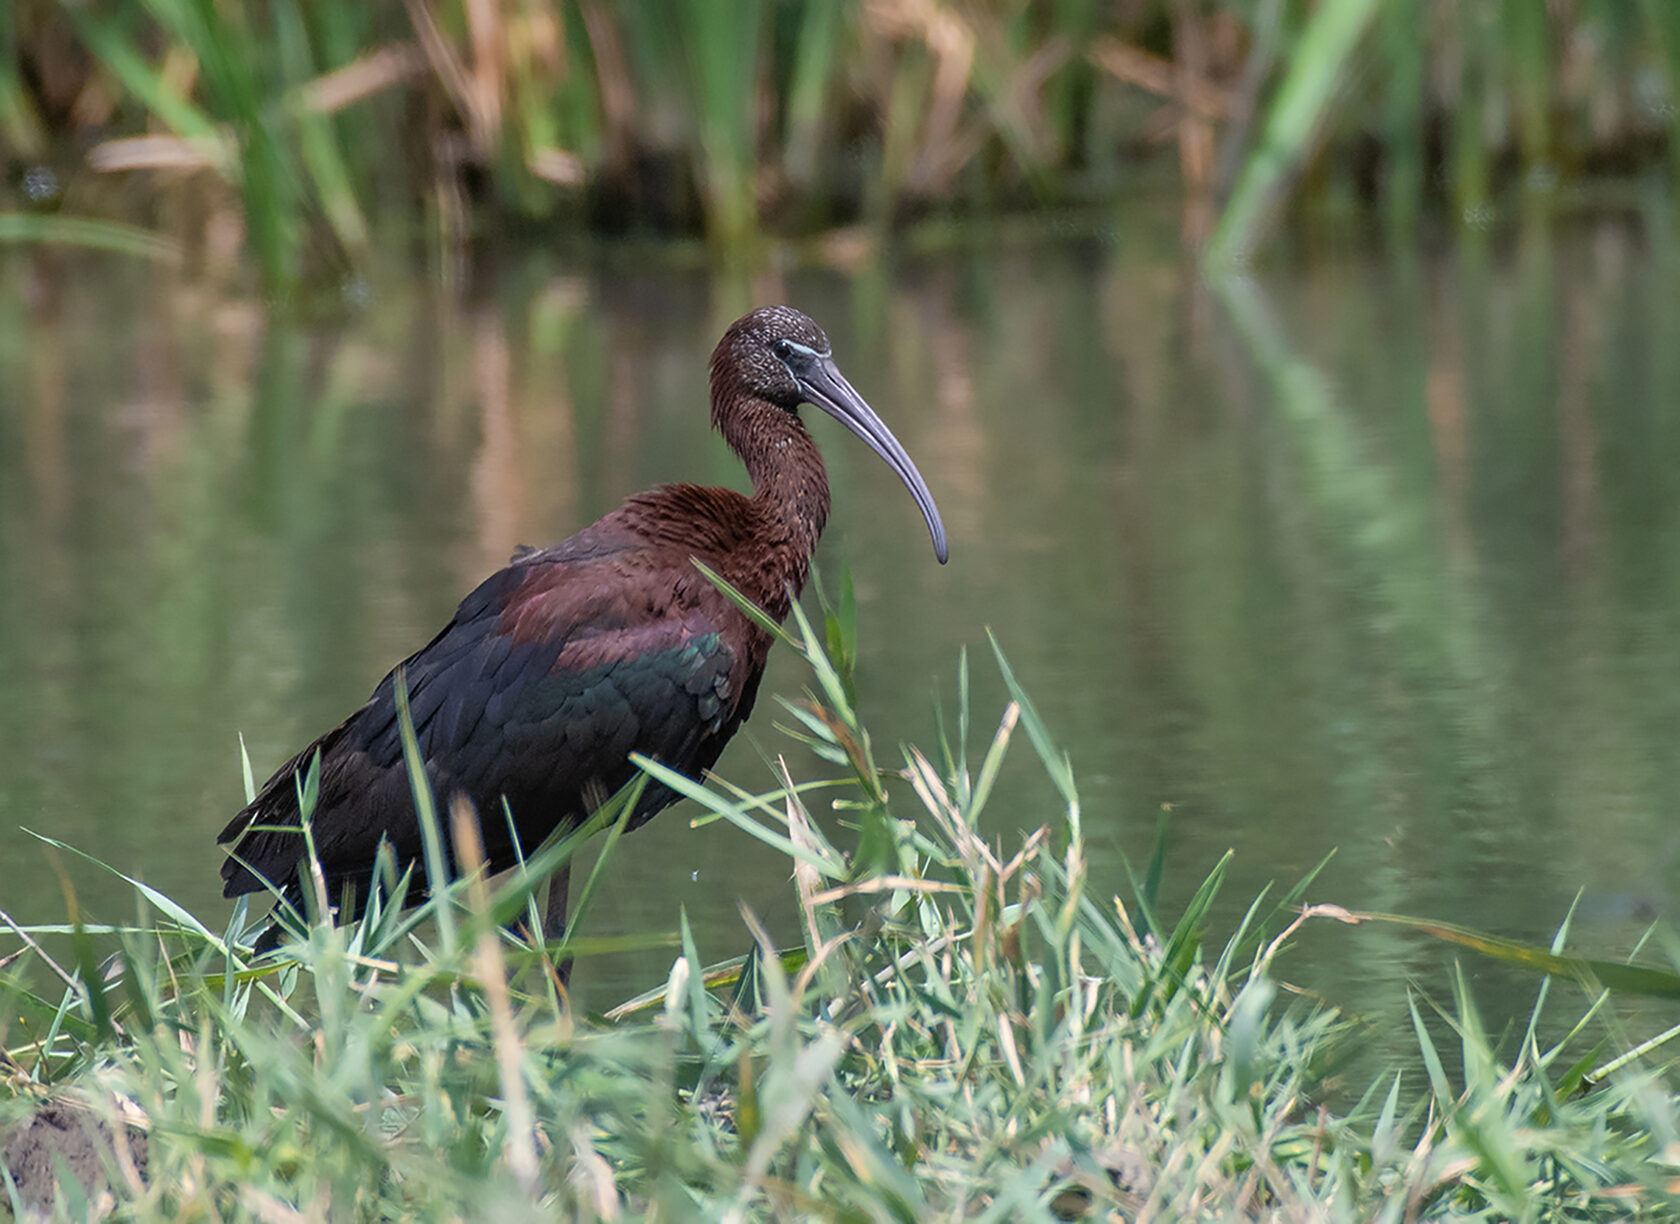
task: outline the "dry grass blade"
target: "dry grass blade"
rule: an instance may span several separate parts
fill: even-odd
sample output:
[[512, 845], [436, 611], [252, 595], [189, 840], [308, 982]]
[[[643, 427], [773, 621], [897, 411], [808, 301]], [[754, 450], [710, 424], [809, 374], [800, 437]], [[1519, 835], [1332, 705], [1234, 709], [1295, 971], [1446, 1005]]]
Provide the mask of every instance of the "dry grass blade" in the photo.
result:
[[852, 895], [875, 895], [884, 893], [905, 892], [925, 895], [947, 893], [966, 893], [967, 889], [957, 884], [897, 875], [875, 877], [827, 890], [814, 896], [813, 901], [817, 904], [829, 904]]
[[1182, 66], [1111, 36], [1105, 36], [1096, 40], [1086, 54], [1091, 62], [1120, 80], [1163, 98], [1169, 99], [1211, 121], [1220, 121], [1229, 117], [1236, 107], [1235, 97], [1230, 90], [1201, 76], [1187, 74]]
[[575, 1164], [569, 1176], [572, 1183], [579, 1191], [584, 1203], [593, 1213], [593, 1218], [606, 1222], [618, 1221], [622, 1216], [622, 1208], [611, 1165], [594, 1146], [592, 1128], [584, 1123], [578, 1123], [570, 1132]]
[[137, 170], [165, 170], [184, 171], [211, 169], [222, 175], [230, 174], [237, 159], [230, 140], [222, 139], [211, 140], [160, 135], [105, 140], [88, 151], [87, 160], [89, 167], [104, 174]]
[[809, 947], [814, 952], [826, 942], [818, 920], [817, 907], [825, 902], [818, 893], [822, 878], [810, 861], [821, 854], [809, 822], [808, 814], [800, 801], [784, 758], [779, 756], [776, 765], [786, 787], [785, 815], [791, 843], [798, 849], [806, 852], [810, 857], [798, 856], [793, 859], [793, 876], [799, 899]]
[[471, 113], [474, 125], [474, 138], [481, 156], [489, 159], [501, 132], [508, 60], [506, 40], [498, 0], [463, 0], [472, 51], [471, 91], [473, 102]]
[[40, 945], [27, 930], [17, 924], [13, 918], [3, 910], [0, 910], [0, 921], [15, 935], [20, 939], [26, 948], [34, 953], [41, 963], [53, 971], [69, 989], [80, 992], [80, 983], [76, 977], [57, 963]]
[[424, 73], [430, 61], [418, 45], [405, 42], [382, 47], [363, 54], [344, 66], [322, 75], [304, 87], [301, 94], [304, 105], [320, 113], [332, 114], [395, 86], [412, 80]]
[[487, 117], [479, 113], [477, 93], [473, 79], [432, 15], [426, 0], [404, 0], [405, 7], [420, 45], [435, 75], [474, 134], [474, 151], [482, 149], [481, 138], [486, 128]]
[[970, 90], [977, 43], [976, 31], [962, 13], [929, 0], [872, 0], [864, 9], [866, 22], [876, 34], [893, 41], [914, 39], [922, 44], [933, 58], [934, 68], [925, 115], [920, 122], [920, 135], [906, 185], [919, 193], [932, 193], [971, 156], [977, 145], [971, 140], [962, 141], [963, 149], [958, 151], [958, 128]]
[[994, 874], [1002, 874], [1002, 866], [991, 850], [970, 826], [959, 807], [953, 801], [932, 765], [920, 751], [912, 746], [905, 752], [911, 766], [905, 771], [914, 791], [973, 873], [983, 864], [991, 868]]
[[583, 185], [589, 179], [589, 170], [586, 162], [579, 155], [555, 148], [533, 149], [527, 156], [526, 167], [535, 177], [559, 186], [576, 187]]
[[523, 1054], [508, 991], [507, 971], [496, 926], [490, 919], [490, 901], [478, 817], [472, 803], [457, 794], [451, 806], [454, 849], [467, 879], [469, 904], [482, 926], [477, 936], [475, 956], [477, 974], [490, 1008], [494, 1048], [506, 1121], [505, 1154], [510, 1168], [523, 1191], [534, 1195], [538, 1189], [538, 1163], [534, 1137], [535, 1125], [524, 1081]]

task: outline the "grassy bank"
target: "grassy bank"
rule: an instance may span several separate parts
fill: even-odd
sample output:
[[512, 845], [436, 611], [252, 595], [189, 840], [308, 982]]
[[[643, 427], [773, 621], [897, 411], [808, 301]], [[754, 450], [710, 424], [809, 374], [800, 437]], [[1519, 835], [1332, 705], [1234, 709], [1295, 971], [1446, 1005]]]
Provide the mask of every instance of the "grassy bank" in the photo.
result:
[[[349, 929], [312, 922], [278, 961], [250, 959], [244, 907], [218, 931], [141, 885], [143, 925], [11, 933], [4, 1018], [7, 1196], [20, 1216], [54, 1193], [65, 1218], [315, 1220], [453, 1219], [1552, 1220], [1673, 1219], [1676, 1097], [1648, 1051], [1612, 1062], [1614, 1029], [1589, 1010], [1565, 1047], [1547, 1045], [1539, 1015], [1503, 1055], [1483, 1032], [1462, 981], [1454, 987], [1457, 1058], [1443, 1058], [1417, 1013], [1418, 1057], [1340, 1113], [1320, 1103], [1322, 1077], [1349, 1047], [1348, 1023], [1287, 989], [1277, 960], [1301, 921], [1299, 894], [1258, 898], [1228, 940], [1207, 943], [1203, 924], [1224, 872], [1219, 863], [1180, 915], [1157, 910], [1158, 858], [1117, 899], [1088, 878], [1078, 794], [1071, 770], [999, 656], [1012, 701], [971, 759], [965, 668], [957, 706], [932, 758], [907, 748], [901, 773], [881, 773], [852, 697], [844, 618], [790, 642], [810, 659], [814, 691], [781, 714], [841, 776], [756, 796], [677, 780], [704, 814], [785, 851], [798, 900], [802, 940], [780, 949], [747, 911], [736, 949], [700, 949], [680, 918], [669, 979], [603, 1017], [575, 1013], [551, 959], [504, 929], [576, 843], [549, 846], [498, 888], [478, 876], [447, 885], [412, 912], [380, 905]], [[1018, 738], [1042, 765], [1053, 800], [1045, 826], [1010, 845], [987, 835], [990, 784]], [[836, 803], [856, 851], [842, 851], [811, 813]], [[586, 936], [594, 874], [581, 891], [579, 954], [604, 951]], [[618, 804], [603, 809], [607, 857], [616, 851]], [[54, 957], [35, 938], [61, 939], [71, 952]], [[471, 813], [456, 812], [456, 838], [470, 837]]]
[[[1157, 0], [960, 5], [918, 0], [709, 0], [675, 5], [511, 1], [359, 6], [312, 0], [170, 0], [102, 5], [23, 0], [0, 14], [0, 209], [137, 223], [179, 239], [202, 261], [250, 252], [271, 288], [334, 275], [365, 260], [378, 232], [427, 232], [440, 255], [513, 225], [602, 233], [705, 234], [716, 247], [739, 251], [764, 235], [809, 236], [861, 221], [878, 230], [904, 219], [1106, 201], [1176, 169], [1187, 236], [1231, 255], [1251, 250], [1280, 203], [1292, 197], [1369, 200], [1404, 222], [1432, 198], [1475, 218], [1513, 190], [1543, 196], [1584, 178], [1680, 168], [1680, 8], [1622, 0], [1462, 4], [1451, 0]], [[43, 221], [21, 229], [34, 240], [85, 241], [86, 233]], [[104, 242], [135, 247], [135, 236], [113, 230]]]

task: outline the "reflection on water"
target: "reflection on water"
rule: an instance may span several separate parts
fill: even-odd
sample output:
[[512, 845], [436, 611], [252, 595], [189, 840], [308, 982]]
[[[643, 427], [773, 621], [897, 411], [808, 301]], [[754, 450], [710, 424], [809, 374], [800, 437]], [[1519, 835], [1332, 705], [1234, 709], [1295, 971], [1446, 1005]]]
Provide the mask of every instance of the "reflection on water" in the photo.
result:
[[[636, 490], [666, 479], [743, 484], [738, 465], [707, 429], [704, 358], [725, 323], [755, 302], [785, 297], [825, 323], [847, 372], [903, 439], [937, 494], [952, 539], [950, 567], [934, 565], [916, 510], [885, 465], [819, 417], [837, 503], [821, 564], [852, 569], [859, 595], [864, 705], [881, 740], [931, 741], [935, 684], [950, 696], [961, 646], [974, 654], [978, 729], [1002, 708], [984, 633], [992, 628], [1078, 767], [1096, 871], [1118, 886], [1120, 853], [1142, 857], [1168, 804], [1170, 891], [1181, 900], [1227, 847], [1237, 852], [1222, 918], [1232, 920], [1267, 880], [1291, 881], [1335, 850], [1312, 899], [1442, 918], [1544, 940], [1582, 891], [1577, 941], [1614, 953], [1653, 915], [1673, 914], [1680, 766], [1680, 311], [1672, 237], [1624, 220], [1528, 228], [1496, 243], [1474, 235], [1436, 256], [1337, 251], [1243, 280], [1207, 285], [1178, 261], [1175, 241], [1072, 242], [914, 260], [855, 276], [803, 271], [746, 285], [692, 274], [557, 268], [542, 254], [508, 260], [495, 284], [463, 303], [387, 282], [364, 310], [325, 326], [290, 325], [203, 292], [160, 290], [147, 271], [104, 260], [13, 260], [0, 267], [0, 851], [3, 907], [25, 921], [63, 914], [56, 868], [19, 826], [50, 832], [216, 914], [216, 831], [240, 802], [238, 731], [260, 775], [355, 705], [515, 544], [556, 541]], [[685, 905], [710, 956], [740, 950], [739, 901], [792, 931], [785, 865], [731, 829], [691, 830], [677, 808], [637, 835], [595, 917], [600, 931], [670, 929]], [[1408, 980], [1445, 995], [1440, 952], [1394, 931], [1308, 930], [1287, 967], [1299, 979], [1379, 1020], [1400, 1015]], [[1054, 812], [1052, 792], [1021, 745], [988, 812], [1000, 836]], [[769, 700], [720, 770], [743, 785], [770, 786], [764, 755], [790, 751]], [[584, 967], [594, 1003], [659, 979], [665, 953]], [[82, 900], [103, 917], [126, 917], [127, 894], [67, 863]], [[1474, 963], [1491, 1008], [1525, 1010], [1528, 984]], [[777, 658], [766, 693], [798, 693], [799, 669]]]

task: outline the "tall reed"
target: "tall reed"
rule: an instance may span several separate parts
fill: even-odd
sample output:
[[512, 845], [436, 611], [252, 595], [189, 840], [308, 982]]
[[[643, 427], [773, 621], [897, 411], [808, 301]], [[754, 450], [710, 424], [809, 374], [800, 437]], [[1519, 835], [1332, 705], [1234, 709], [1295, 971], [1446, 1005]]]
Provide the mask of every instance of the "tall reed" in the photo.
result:
[[[373, 233], [421, 210], [450, 246], [490, 234], [510, 219], [586, 221], [603, 231], [703, 232], [722, 251], [752, 245], [763, 232], [799, 235], [860, 219], [876, 223], [1050, 203], [1102, 203], [1153, 157], [1177, 154], [1189, 208], [1223, 207], [1213, 252], [1224, 259], [1253, 249], [1301, 183], [1376, 194], [1403, 218], [1426, 192], [1473, 214], [1507, 190], [1547, 191], [1583, 173], [1680, 165], [1680, 17], [1662, 0], [1463, 4], [1453, 0], [1328, 0], [1312, 5], [1174, 0], [1115, 7], [1084, 0], [971, 6], [933, 0], [711, 2], [674, 6], [509, 0], [348, 7], [319, 0], [167, 0], [111, 7], [35, 0], [0, 13], [0, 161], [14, 175], [68, 141], [84, 147], [92, 169], [109, 174], [196, 173], [235, 190], [249, 248], [270, 284], [285, 286], [359, 262]], [[96, 215], [103, 195], [78, 174], [74, 202]]]

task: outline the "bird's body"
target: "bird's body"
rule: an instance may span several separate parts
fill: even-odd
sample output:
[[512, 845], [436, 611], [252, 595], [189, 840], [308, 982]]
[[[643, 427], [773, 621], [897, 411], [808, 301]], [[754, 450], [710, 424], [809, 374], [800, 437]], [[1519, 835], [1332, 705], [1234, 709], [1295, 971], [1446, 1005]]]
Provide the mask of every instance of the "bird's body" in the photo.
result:
[[[753, 708], [771, 639], [694, 567], [699, 558], [779, 622], [802, 588], [831, 504], [823, 462], [795, 409], [811, 401], [842, 420], [897, 469], [925, 511], [941, 561], [945, 544], [936, 509], [908, 456], [834, 368], [821, 329], [790, 307], [757, 310], [730, 326], [712, 359], [712, 420], [747, 467], [755, 494], [677, 483], [641, 494], [554, 548], [523, 552], [465, 598], [451, 621], [432, 641], [387, 675], [363, 707], [283, 765], [218, 838], [236, 845], [221, 869], [227, 896], [274, 886], [296, 893], [303, 856], [296, 779], [320, 753], [320, 794], [311, 824], [318, 859], [331, 891], [367, 881], [383, 840], [401, 864], [417, 860], [422, 847], [397, 724], [396, 676], [403, 675], [421, 756], [435, 794], [467, 797], [481, 813], [486, 860], [493, 871], [513, 866], [518, 847], [528, 853], [553, 830], [577, 824], [636, 773], [629, 754], [638, 751], [692, 777], [709, 768]], [[650, 782], [630, 820], [633, 828], [676, 799], [669, 789]], [[514, 829], [500, 815], [505, 799]]]

